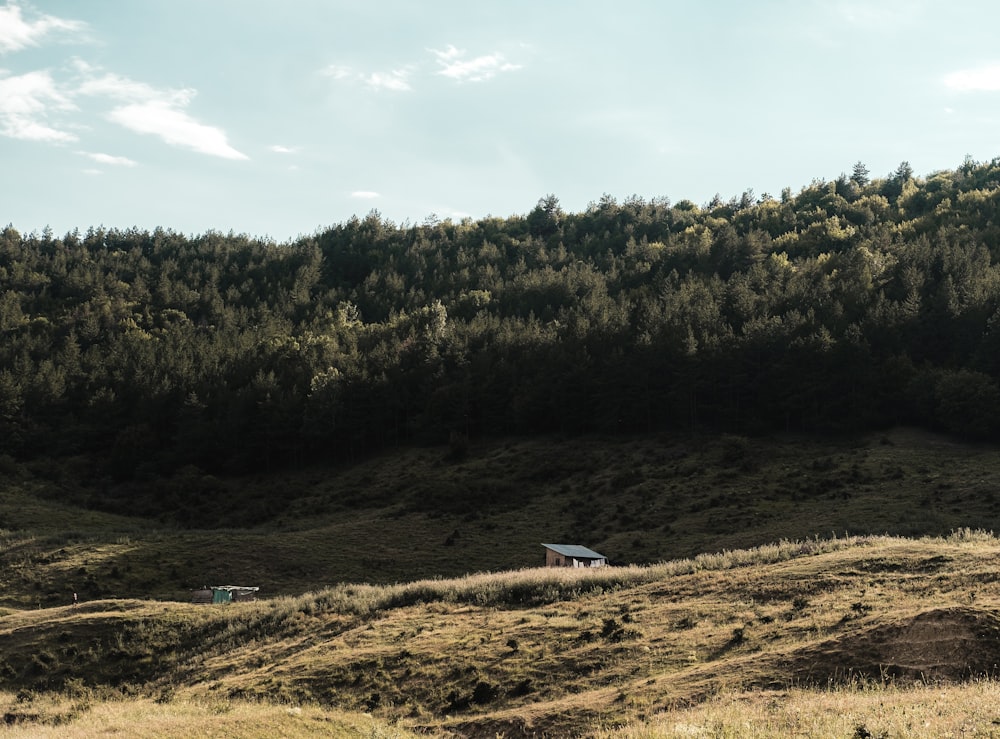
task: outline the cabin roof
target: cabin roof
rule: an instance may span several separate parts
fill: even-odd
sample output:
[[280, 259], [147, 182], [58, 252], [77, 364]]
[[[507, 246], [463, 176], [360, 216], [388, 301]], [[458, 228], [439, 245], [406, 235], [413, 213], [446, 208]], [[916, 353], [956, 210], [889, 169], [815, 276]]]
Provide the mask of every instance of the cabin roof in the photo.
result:
[[552, 544], [542, 543], [542, 546], [566, 557], [593, 559], [606, 559], [605, 556], [586, 547], [580, 545], [558, 544]]

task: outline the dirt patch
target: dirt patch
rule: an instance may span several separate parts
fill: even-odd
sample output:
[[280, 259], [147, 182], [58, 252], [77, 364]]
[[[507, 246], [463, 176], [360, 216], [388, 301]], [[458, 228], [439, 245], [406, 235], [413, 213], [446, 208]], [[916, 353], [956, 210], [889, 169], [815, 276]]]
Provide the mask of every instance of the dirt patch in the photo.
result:
[[906, 683], [917, 681], [957, 681], [1000, 674], [1000, 614], [991, 610], [958, 607], [927, 611], [904, 621], [874, 627], [794, 652], [787, 667], [789, 677], [796, 682], [810, 684], [839, 684], [859, 679], [888, 680]]

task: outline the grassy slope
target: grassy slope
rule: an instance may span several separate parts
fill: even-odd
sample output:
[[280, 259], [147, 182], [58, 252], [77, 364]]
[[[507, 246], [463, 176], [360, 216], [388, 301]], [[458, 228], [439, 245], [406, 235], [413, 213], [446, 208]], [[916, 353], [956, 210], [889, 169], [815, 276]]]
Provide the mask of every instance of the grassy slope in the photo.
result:
[[47, 696], [20, 696], [0, 693], [0, 705], [5, 721], [0, 727], [0, 736], [30, 739], [91, 739], [96, 736], [126, 736], [135, 739], [165, 739], [175, 737], [275, 737], [365, 739], [394, 739], [413, 735], [367, 715], [308, 706], [286, 706], [213, 699], [186, 701], [168, 701], [143, 698], [103, 700], [91, 693], [79, 690], [72, 694]]
[[[613, 568], [600, 572], [530, 570], [390, 586], [343, 586], [311, 595], [215, 608], [150, 601], [101, 601], [73, 607], [12, 612], [0, 619], [0, 671], [8, 685], [86, 695], [125, 685], [125, 695], [153, 697], [160, 704], [204, 706], [218, 701], [263, 699], [289, 706], [322, 706], [372, 715], [385, 726], [466, 736], [595, 734], [613, 725], [661, 726], [706, 719], [703, 714], [683, 720], [692, 705], [743, 695], [751, 702], [765, 690], [776, 707], [812, 688], [950, 682], [993, 673], [1000, 662], [1000, 580], [994, 572], [1000, 541], [988, 535], [966, 534], [943, 539], [864, 538], [809, 541], [672, 562], [645, 568]], [[983, 690], [969, 688], [969, 706], [958, 696], [950, 711], [970, 715]], [[31, 694], [20, 712], [32, 714]]]
[[[113, 597], [186, 598], [189, 589], [208, 583], [253, 584], [269, 595], [299, 593], [344, 581], [380, 583], [531, 566], [541, 562], [543, 541], [583, 543], [623, 563], [645, 563], [780, 540], [851, 533], [942, 534], [963, 527], [1000, 530], [1000, 456], [991, 448], [956, 445], [945, 438], [899, 429], [887, 435], [840, 442], [827, 440], [661, 437], [516, 441], [478, 445], [462, 463], [446, 462], [446, 448], [405, 449], [346, 468], [314, 468], [277, 475], [210, 482], [215, 493], [202, 520], [216, 528], [198, 529], [167, 521], [86, 511], [64, 501], [90, 499], [94, 492], [79, 488], [70, 474], [55, 483], [27, 477], [0, 479], [0, 525], [9, 531], [0, 540], [0, 607], [66, 604], [74, 590], [84, 598]], [[252, 527], [238, 525], [242, 509], [238, 495], [276, 512], [268, 522]], [[156, 492], [136, 486], [118, 494], [139, 500]], [[186, 477], [172, 483], [192, 484]]]
[[[155, 697], [161, 707], [179, 700], [178, 720], [209, 705], [256, 698], [373, 712], [381, 725], [362, 729], [373, 734], [427, 728], [468, 734], [598, 731], [601, 726], [650, 721], [658, 734], [684, 706], [745, 688], [780, 692], [782, 706], [792, 686], [850, 682], [852, 675], [956, 678], [1000, 664], [994, 645], [1000, 599], [992, 569], [1000, 542], [882, 539], [846, 542], [844, 533], [941, 534], [963, 527], [998, 530], [1000, 455], [908, 429], [858, 440], [639, 438], [516, 441], [475, 446], [465, 461], [448, 462], [445, 449], [406, 449], [344, 469], [313, 469], [241, 480], [209, 481], [221, 497], [204, 505], [209, 517], [240, 519], [233, 490], [277, 513], [256, 527], [196, 529], [161, 520], [96, 512], [70, 504], [93, 495], [65, 473], [42, 476], [6, 467], [0, 490], [0, 687], [37, 690], [71, 703], [73, 690], [113, 685], [114, 695]], [[341, 582], [388, 583], [519, 568], [541, 561], [540, 541], [582, 542], [622, 562], [654, 562], [782, 540], [810, 540], [808, 547], [770, 547], [741, 557], [751, 564], [733, 568], [735, 554], [643, 569], [613, 568], [590, 584], [551, 578], [596, 577], [578, 573], [481, 576], [392, 587], [330, 585]], [[147, 598], [185, 600], [190, 587], [220, 581], [260, 585], [267, 594], [319, 593], [261, 603], [209, 609]], [[42, 698], [23, 694], [6, 713], [46, 714], [31, 707]], [[129, 699], [107, 721], [125, 720], [149, 706]], [[723, 717], [700, 714], [677, 721], [726, 723]], [[84, 600], [77, 609], [64, 607], [75, 590]], [[347, 721], [326, 709], [316, 721]], [[926, 654], [903, 648], [913, 642], [930, 645]], [[140, 485], [124, 493], [146, 496]]]

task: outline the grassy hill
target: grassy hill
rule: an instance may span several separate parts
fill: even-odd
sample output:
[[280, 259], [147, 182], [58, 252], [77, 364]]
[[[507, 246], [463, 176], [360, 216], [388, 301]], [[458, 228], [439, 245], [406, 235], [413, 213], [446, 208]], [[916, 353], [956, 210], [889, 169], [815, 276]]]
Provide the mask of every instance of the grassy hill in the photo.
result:
[[[540, 541], [582, 543], [623, 564], [642, 564], [777, 541], [850, 534], [941, 535], [963, 527], [1000, 530], [1000, 456], [992, 447], [958, 444], [947, 438], [904, 428], [887, 433], [848, 439], [663, 436], [524, 440], [476, 444], [458, 461], [446, 447], [405, 448], [346, 467], [312, 467], [278, 475], [218, 479], [189, 468], [171, 479], [104, 488], [70, 465], [7, 466], [0, 487], [0, 605], [23, 608], [66, 604], [74, 591], [85, 599], [116, 597], [187, 600], [189, 590], [210, 582], [258, 585], [267, 596], [298, 594], [341, 582], [384, 583], [535, 566], [543, 561]], [[198, 510], [171, 507], [171, 490], [200, 490]]]
[[[406, 448], [347, 467], [312, 467], [281, 475], [217, 480], [190, 468], [170, 480], [101, 489], [74, 465], [3, 465], [0, 499], [0, 703], [11, 736], [87, 736], [141, 726], [145, 736], [314, 736], [406, 736], [430, 732], [465, 736], [596, 735], [609, 737], [747, 735], [748, 720], [761, 736], [938, 734], [1000, 722], [1000, 693], [990, 681], [1000, 662], [1000, 588], [995, 570], [1000, 541], [982, 531], [997, 529], [1000, 458], [995, 450], [907, 429], [856, 439], [707, 437], [675, 436], [524, 440], [475, 445], [458, 460], [449, 448]], [[584, 543], [621, 565], [593, 572], [540, 570], [542, 540]], [[268, 600], [210, 608], [188, 604], [190, 588], [220, 582], [260, 586]], [[205, 491], [199, 510], [172, 512], [160, 497], [182, 485]]]
[[110, 600], [39, 610], [8, 611], [0, 620], [0, 675], [21, 693], [1, 696], [8, 722], [25, 736], [56, 721], [84, 732], [148, 715], [148, 736], [179, 735], [197, 725], [214, 735], [264, 736], [276, 725], [285, 736], [310, 736], [320, 725], [336, 735], [405, 736], [411, 732], [468, 736], [743, 736], [755, 720], [762, 736], [779, 736], [805, 729], [817, 735], [872, 736], [924, 731], [933, 735], [950, 726], [986, 733], [1000, 716], [997, 687], [981, 679], [994, 674], [1000, 661], [1000, 586], [995, 567], [1000, 539], [965, 530], [944, 539], [858, 537], [790, 542], [640, 567], [623, 567], [587, 572], [538, 569], [388, 585], [342, 585], [302, 596], [214, 607], [154, 601]]

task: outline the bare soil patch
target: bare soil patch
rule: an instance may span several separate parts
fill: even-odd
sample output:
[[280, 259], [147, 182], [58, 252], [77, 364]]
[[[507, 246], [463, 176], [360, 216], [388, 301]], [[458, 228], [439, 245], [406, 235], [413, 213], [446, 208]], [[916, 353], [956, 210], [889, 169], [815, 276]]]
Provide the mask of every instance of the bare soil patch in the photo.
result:
[[994, 676], [1000, 672], [1000, 615], [996, 611], [966, 607], [950, 607], [930, 610], [897, 622], [875, 626], [793, 652], [785, 674], [799, 682], [809, 684], [839, 684], [859, 680], [889, 680], [903, 683], [965, 680], [978, 677]]

